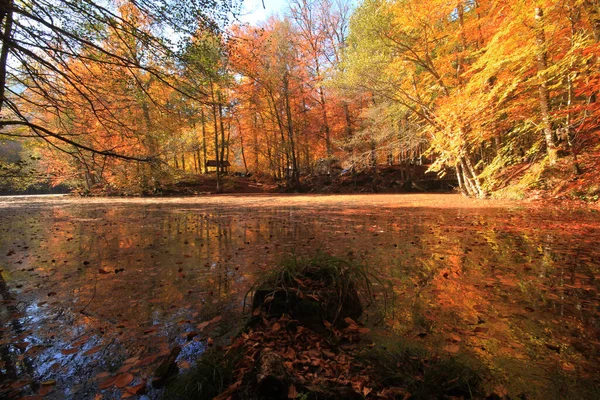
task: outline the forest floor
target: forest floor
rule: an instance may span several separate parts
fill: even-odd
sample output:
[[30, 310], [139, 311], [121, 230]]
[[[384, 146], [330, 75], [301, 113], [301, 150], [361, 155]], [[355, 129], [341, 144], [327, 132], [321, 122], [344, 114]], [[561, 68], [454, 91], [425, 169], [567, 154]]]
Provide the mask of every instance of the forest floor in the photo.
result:
[[[440, 178], [436, 172], [428, 171], [429, 165], [414, 165], [392, 166], [384, 165], [355, 172], [334, 170], [331, 174], [313, 173], [301, 176], [299, 188], [291, 188], [270, 175], [258, 174], [249, 177], [230, 174], [222, 176], [222, 193], [229, 194], [262, 193], [289, 193], [293, 192], [322, 194], [381, 193], [449, 193], [458, 191], [458, 183], [454, 174], [448, 174]], [[500, 199], [579, 203], [596, 204], [600, 196], [600, 153], [580, 155], [575, 163], [572, 156], [560, 158], [554, 166], [543, 162], [527, 162], [515, 164], [505, 168], [494, 178], [494, 184], [486, 188], [491, 198]], [[215, 173], [199, 175], [192, 174], [182, 175], [163, 187], [157, 195], [176, 196], [216, 194], [217, 181]], [[108, 192], [101, 187], [86, 193], [93, 196], [114, 195], [128, 195], [121, 192]]]
[[[430, 192], [452, 192], [457, 185], [456, 180], [452, 176], [441, 179], [433, 172], [427, 172], [428, 165], [409, 165], [405, 166], [381, 166], [354, 172], [323, 174], [315, 173], [301, 176], [299, 188], [289, 188], [272, 177], [265, 175], [258, 175], [247, 177], [228, 175], [222, 176], [223, 192], [228, 194], [259, 193], [299, 192], [308, 193], [325, 193], [329, 194], [342, 193], [407, 193]], [[164, 188], [163, 194], [170, 195], [194, 195], [216, 193], [216, 174], [207, 174], [205, 175], [187, 175]], [[101, 191], [96, 194], [103, 195]]]
[[492, 192], [492, 198], [501, 199], [532, 200], [540, 200], [548, 202], [573, 203], [585, 203], [590, 205], [597, 204], [600, 196], [600, 152], [595, 153], [588, 153], [581, 155], [575, 160], [573, 156], [562, 157], [552, 166], [544, 162], [532, 163], [519, 163], [506, 168], [496, 177], [497, 184]]

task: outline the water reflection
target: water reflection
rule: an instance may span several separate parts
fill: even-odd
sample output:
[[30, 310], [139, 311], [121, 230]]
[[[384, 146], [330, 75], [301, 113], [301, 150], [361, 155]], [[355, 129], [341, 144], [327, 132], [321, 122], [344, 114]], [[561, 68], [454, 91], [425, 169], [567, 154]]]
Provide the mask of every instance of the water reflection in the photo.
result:
[[[226, 198], [221, 202], [178, 203], [170, 201], [82, 203], [48, 201], [1, 203], [0, 290], [4, 307], [0, 308], [0, 395], [18, 397], [23, 393], [49, 393], [47, 398], [92, 398], [101, 387], [108, 398], [123, 392], [107, 379], [115, 375], [133, 374], [132, 386], [150, 379], [160, 360], [176, 344], [184, 346], [178, 363], [184, 368], [205, 348], [208, 337], [219, 339], [238, 319], [245, 292], [260, 273], [267, 270], [285, 254], [311, 254], [320, 249], [338, 256], [359, 259], [392, 279], [397, 301], [388, 325], [397, 333], [410, 337], [442, 352], [466, 354], [484, 361], [511, 395], [525, 394], [530, 398], [542, 398], [555, 389], [557, 372], [568, 377], [597, 378], [600, 358], [600, 268], [600, 219], [589, 210], [571, 211], [504, 206], [490, 207], [474, 202], [458, 207], [439, 206], [439, 197], [420, 197], [417, 202], [409, 196], [354, 196], [304, 202], [295, 197], [288, 207], [278, 198]], [[199, 329], [199, 325], [219, 315], [224, 319]], [[449, 196], [442, 201], [457, 201], [457, 197]]]

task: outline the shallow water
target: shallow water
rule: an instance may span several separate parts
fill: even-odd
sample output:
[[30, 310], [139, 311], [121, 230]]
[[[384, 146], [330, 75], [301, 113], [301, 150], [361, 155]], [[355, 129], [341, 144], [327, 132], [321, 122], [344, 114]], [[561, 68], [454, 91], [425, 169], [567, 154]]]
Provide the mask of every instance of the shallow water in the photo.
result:
[[[185, 370], [205, 348], [209, 336], [217, 344], [225, 341], [223, 334], [239, 321], [245, 294], [255, 279], [288, 254], [311, 255], [319, 249], [337, 256], [359, 260], [394, 283], [395, 303], [387, 321], [393, 337], [406, 336], [438, 351], [478, 360], [493, 371], [492, 391], [537, 398], [561, 398], [566, 393], [585, 399], [591, 381], [598, 379], [600, 366], [600, 214], [590, 209], [564, 210], [556, 207], [510, 202], [475, 201], [452, 195], [257, 196], [150, 199], [81, 199], [58, 196], [0, 197], [0, 374], [0, 397], [49, 392], [47, 398], [92, 398], [112, 375], [124, 376], [119, 388], [112, 386], [102, 392], [106, 398], [117, 397], [129, 386], [151, 378], [162, 357], [176, 344], [184, 346], [178, 364]], [[158, 397], [158, 392], [150, 390], [146, 397]]]

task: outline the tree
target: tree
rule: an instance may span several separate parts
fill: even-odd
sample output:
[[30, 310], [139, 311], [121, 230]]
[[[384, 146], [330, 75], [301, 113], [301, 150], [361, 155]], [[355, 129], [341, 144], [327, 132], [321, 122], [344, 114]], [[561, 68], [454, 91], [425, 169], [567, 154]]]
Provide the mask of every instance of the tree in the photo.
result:
[[[182, 40], [196, 32], [198, 26], [217, 32], [235, 8], [233, 1], [217, 2], [212, 0], [172, 1], [143, 0], [139, 1], [113, 0], [102, 2], [90, 0], [37, 0], [30, 2], [3, 0], [0, 4], [0, 25], [2, 29], [2, 48], [0, 54], [0, 108], [2, 115], [0, 122], [0, 135], [12, 137], [33, 137], [46, 141], [49, 145], [73, 155], [81, 151], [129, 160], [145, 161], [156, 157], [152, 144], [141, 154], [117, 148], [111, 145], [85, 142], [85, 134], [71, 132], [68, 125], [51, 126], [43, 115], [49, 114], [60, 120], [68, 110], [64, 102], [64, 96], [67, 91], [75, 93], [82, 99], [76, 105], [89, 111], [89, 115], [110, 136], [112, 127], [121, 126], [120, 132], [131, 130], [112, 111], [117, 110], [119, 106], [106, 100], [102, 77], [108, 71], [118, 71], [128, 83], [130, 91], [136, 91], [143, 105], [154, 102], [148, 84], [161, 85], [189, 98], [197, 96], [182, 89], [172, 68], [162, 66], [173, 66]], [[181, 38], [177, 42], [168, 38]]]

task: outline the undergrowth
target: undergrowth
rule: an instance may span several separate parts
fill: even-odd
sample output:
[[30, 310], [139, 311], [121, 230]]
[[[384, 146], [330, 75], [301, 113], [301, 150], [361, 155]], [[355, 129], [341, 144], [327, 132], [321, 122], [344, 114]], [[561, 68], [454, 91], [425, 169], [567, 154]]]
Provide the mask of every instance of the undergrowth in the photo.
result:
[[[277, 387], [277, 398], [335, 399], [350, 398], [413, 398], [417, 399], [478, 398], [483, 396], [483, 369], [460, 358], [437, 354], [404, 340], [394, 341], [392, 346], [382, 346], [383, 339], [373, 342], [369, 330], [356, 319], [362, 315], [363, 306], [377, 306], [380, 315], [384, 315], [389, 303], [388, 287], [386, 282], [372, 273], [366, 266], [320, 253], [310, 258], [292, 257], [282, 262], [279, 268], [256, 283], [249, 293], [252, 299], [252, 315], [243, 331], [234, 338], [231, 345], [222, 349], [210, 350], [201, 357], [195, 367], [172, 383], [164, 394], [164, 399], [206, 399], [231, 397], [235, 399], [273, 398], [265, 395], [265, 382], [269, 382], [267, 392], [271, 393], [273, 387]], [[287, 372], [272, 377], [270, 381], [265, 381], [265, 371], [279, 371], [281, 368]], [[317, 317], [321, 329], [314, 329], [308, 312]]]
[[211, 349], [204, 353], [198, 360], [195, 366], [189, 371], [181, 375], [167, 387], [163, 395], [163, 399], [196, 399], [201, 400], [214, 398], [224, 391], [233, 382], [235, 367], [241, 357], [241, 352], [237, 351], [224, 352], [223, 350], [215, 349]]
[[376, 373], [380, 378], [380, 384], [385, 387], [399, 387], [411, 394], [411, 398], [420, 399], [469, 398], [477, 398], [484, 397], [483, 377], [486, 370], [484, 366], [464, 357], [433, 354], [422, 346], [404, 341], [400, 341], [388, 346], [377, 345], [365, 351], [362, 356], [374, 369]]
[[361, 315], [364, 308], [375, 308], [375, 322], [380, 321], [390, 308], [393, 292], [390, 288], [390, 284], [370, 268], [365, 265], [335, 257], [319, 251], [314, 257], [303, 257], [293, 256], [283, 260], [277, 269], [256, 282], [247, 293], [246, 300], [251, 299], [253, 311], [258, 305], [267, 305], [271, 314], [278, 315], [294, 313], [299, 314], [312, 313], [333, 324], [347, 317], [355, 318]]

